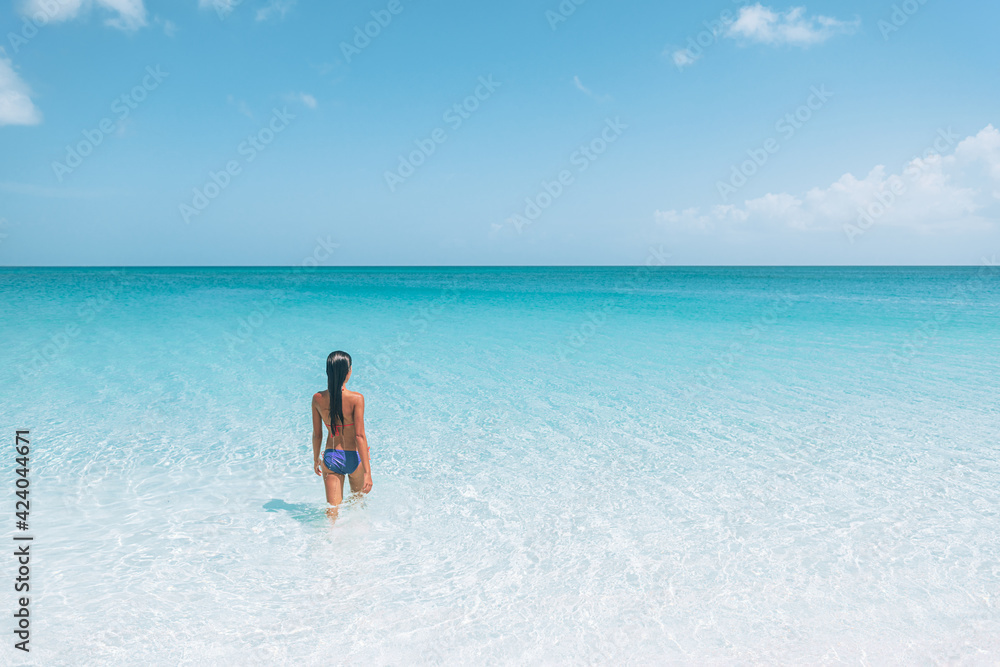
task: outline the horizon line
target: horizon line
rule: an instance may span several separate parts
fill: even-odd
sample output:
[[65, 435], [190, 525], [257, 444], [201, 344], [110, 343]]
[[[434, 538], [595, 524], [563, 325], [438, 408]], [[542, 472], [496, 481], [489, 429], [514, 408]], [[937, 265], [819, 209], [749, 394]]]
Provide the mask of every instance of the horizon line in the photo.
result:
[[652, 265], [642, 264], [410, 264], [310, 266], [277, 264], [239, 264], [179, 265], [157, 264], [112, 265], [0, 265], [0, 270], [9, 269], [275, 269], [296, 270], [303, 272], [360, 269], [397, 269], [412, 268], [437, 269], [456, 268], [473, 269], [477, 268], [488, 269], [569, 268], [649, 268], [654, 269], [677, 268], [952, 268], [979, 267], [983, 264], [967, 264], [656, 264]]

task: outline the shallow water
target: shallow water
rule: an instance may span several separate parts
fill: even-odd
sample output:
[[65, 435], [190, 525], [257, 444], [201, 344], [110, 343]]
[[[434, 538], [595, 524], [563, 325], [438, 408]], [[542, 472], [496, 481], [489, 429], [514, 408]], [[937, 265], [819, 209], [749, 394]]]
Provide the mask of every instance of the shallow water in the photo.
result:
[[[30, 428], [32, 440], [33, 627], [31, 660], [36, 664], [518, 664], [996, 664], [1000, 656], [1000, 270], [971, 268], [660, 269], [352, 269], [0, 270], [3, 363], [0, 400], [11, 442], [15, 428]], [[334, 527], [324, 518], [322, 483], [311, 471], [309, 399], [325, 386], [324, 357], [338, 347], [354, 355], [353, 389], [364, 393], [374, 469], [374, 493], [344, 506]], [[6, 457], [4, 479], [13, 484], [12, 457]]]

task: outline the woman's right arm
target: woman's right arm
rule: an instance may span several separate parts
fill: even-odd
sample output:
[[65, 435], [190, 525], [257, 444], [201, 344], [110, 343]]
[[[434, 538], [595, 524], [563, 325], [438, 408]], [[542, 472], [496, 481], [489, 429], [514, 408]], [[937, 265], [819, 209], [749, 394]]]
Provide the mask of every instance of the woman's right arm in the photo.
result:
[[323, 434], [322, 419], [318, 407], [315, 394], [311, 404], [313, 430], [312, 435], [312, 445], [314, 457], [314, 470], [317, 475], [322, 475], [320, 459]]

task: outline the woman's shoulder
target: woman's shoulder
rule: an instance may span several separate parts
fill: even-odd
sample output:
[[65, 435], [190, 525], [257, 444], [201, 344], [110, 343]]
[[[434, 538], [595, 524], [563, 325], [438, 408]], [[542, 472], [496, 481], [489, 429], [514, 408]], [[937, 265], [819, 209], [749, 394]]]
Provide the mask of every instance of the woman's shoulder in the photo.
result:
[[312, 399], [313, 403], [320, 404], [324, 404], [327, 400], [327, 391], [323, 390], [317, 392], [313, 394]]
[[344, 394], [343, 394], [345, 398], [349, 400], [353, 403], [364, 403], [364, 396], [359, 392], [344, 389]]

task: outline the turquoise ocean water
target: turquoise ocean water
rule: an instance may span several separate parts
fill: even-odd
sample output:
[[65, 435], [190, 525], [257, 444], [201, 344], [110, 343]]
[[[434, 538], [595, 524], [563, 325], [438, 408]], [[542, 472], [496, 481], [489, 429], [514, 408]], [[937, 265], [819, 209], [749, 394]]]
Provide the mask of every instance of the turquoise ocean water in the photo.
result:
[[[256, 269], [0, 270], [1, 407], [10, 444], [16, 427], [31, 429], [33, 664], [570, 664], [996, 664], [1000, 655], [1000, 271], [994, 268], [660, 268], [402, 269]], [[365, 394], [375, 489], [363, 503], [349, 503], [332, 529], [322, 514], [322, 483], [311, 471], [309, 400], [325, 384], [324, 359], [335, 348], [354, 356], [352, 388]], [[3, 478], [9, 490], [3, 539], [13, 535], [13, 447], [6, 447]], [[14, 558], [0, 559], [4, 580], [14, 579]]]

